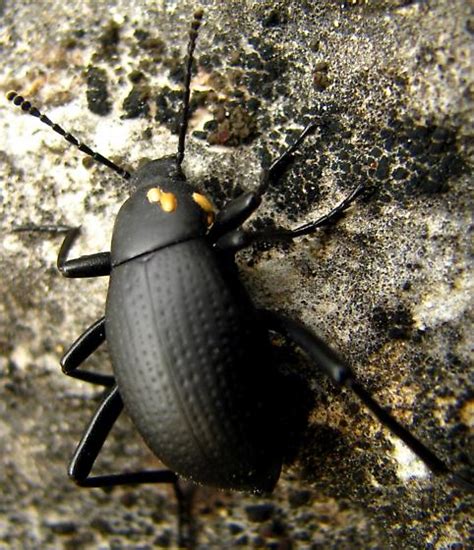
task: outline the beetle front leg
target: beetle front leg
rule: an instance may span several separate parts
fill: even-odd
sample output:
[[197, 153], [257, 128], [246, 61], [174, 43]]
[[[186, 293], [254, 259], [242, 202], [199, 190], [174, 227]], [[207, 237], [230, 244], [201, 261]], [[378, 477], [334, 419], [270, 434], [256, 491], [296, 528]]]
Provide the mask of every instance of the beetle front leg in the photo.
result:
[[106, 276], [110, 275], [111, 267], [110, 252], [104, 252], [81, 256], [70, 260], [68, 260], [69, 253], [75, 241], [80, 233], [80, 227], [72, 227], [66, 229], [66, 235], [61, 246], [58, 256], [57, 262], [57, 266], [62, 275], [69, 278], [80, 278]]
[[292, 155], [301, 145], [307, 136], [311, 134], [318, 124], [313, 122], [308, 124], [293, 143], [269, 167], [262, 172], [259, 185], [255, 191], [242, 194], [225, 205], [223, 209], [217, 214], [216, 219], [210, 233], [211, 241], [216, 242], [223, 235], [236, 229], [246, 221], [258, 208], [262, 202], [262, 198], [271, 183], [277, 183], [284, 169], [293, 159]]
[[27, 232], [66, 233], [58, 255], [57, 266], [62, 275], [69, 278], [80, 278], [106, 276], [110, 275], [111, 267], [110, 252], [102, 252], [83, 256], [68, 260], [69, 253], [73, 245], [80, 233], [80, 227], [73, 227], [62, 225], [42, 225], [38, 226], [32, 225], [19, 226], [14, 228], [12, 232]]
[[348, 388], [353, 391], [369, 410], [375, 415], [377, 419], [406, 444], [428, 467], [435, 474], [447, 476], [449, 480], [461, 486], [470, 491], [474, 491], [474, 484], [453, 472], [429, 449], [408, 430], [403, 426], [374, 400], [368, 391], [364, 389], [356, 379], [352, 371], [324, 341], [299, 322], [287, 318], [277, 313], [262, 309], [259, 313], [264, 324], [268, 329], [283, 335], [300, 347], [315, 363], [319, 368], [337, 384]]
[[272, 183], [277, 183], [286, 168], [293, 160], [293, 154], [297, 151], [304, 141], [307, 136], [312, 134], [318, 125], [316, 122], [309, 122], [295, 141], [272, 163], [268, 169], [263, 170], [260, 178], [260, 182], [256, 192], [257, 197], [262, 197]]
[[249, 218], [261, 203], [261, 198], [255, 193], [249, 192], [240, 195], [226, 204], [224, 208], [218, 212], [214, 223], [209, 233], [209, 237], [214, 244], [224, 234], [237, 228]]

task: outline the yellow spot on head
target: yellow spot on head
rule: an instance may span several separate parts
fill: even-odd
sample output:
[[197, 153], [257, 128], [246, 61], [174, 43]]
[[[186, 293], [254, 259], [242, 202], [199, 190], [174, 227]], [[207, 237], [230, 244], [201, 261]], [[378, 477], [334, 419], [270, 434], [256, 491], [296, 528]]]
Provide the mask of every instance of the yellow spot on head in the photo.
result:
[[192, 196], [193, 199], [205, 212], [210, 213], [214, 211], [214, 209], [212, 205], [208, 199], [203, 195], [195, 192]]
[[210, 201], [203, 195], [195, 192], [192, 196], [193, 200], [207, 213], [207, 224], [210, 225], [213, 223], [215, 216], [214, 209]]
[[162, 192], [161, 195], [161, 206], [164, 212], [172, 212], [176, 210], [177, 206], [177, 201], [176, 197], [173, 193], [169, 192]]
[[159, 203], [161, 207], [164, 212], [172, 212], [176, 210], [177, 206], [177, 201], [176, 197], [173, 193], [169, 192], [163, 192], [159, 187], [155, 187], [149, 189], [146, 196], [149, 202], [154, 203]]
[[161, 191], [160, 189], [155, 187], [156, 188], [150, 188], [147, 193], [147, 197], [148, 201], [152, 203], [154, 202], [159, 203], [160, 201], [161, 195]]

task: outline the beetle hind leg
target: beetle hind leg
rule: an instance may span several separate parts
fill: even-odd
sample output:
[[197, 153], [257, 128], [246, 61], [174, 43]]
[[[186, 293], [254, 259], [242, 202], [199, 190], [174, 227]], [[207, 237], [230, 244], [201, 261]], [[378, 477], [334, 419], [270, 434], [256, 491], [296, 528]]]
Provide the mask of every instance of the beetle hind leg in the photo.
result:
[[419, 457], [433, 473], [444, 476], [450, 481], [470, 491], [474, 491], [474, 486], [472, 482], [455, 473], [428, 448], [375, 401], [370, 394], [356, 379], [352, 371], [325, 342], [299, 322], [292, 320], [274, 312], [266, 310], [259, 312], [264, 325], [270, 330], [281, 334], [299, 346], [315, 363], [319, 368], [337, 384], [351, 389], [364, 404], [375, 416], [384, 425], [407, 445], [411, 451]]
[[90, 472], [101, 449], [112, 427], [123, 409], [123, 403], [116, 385], [106, 393], [106, 394], [88, 425], [80, 442], [69, 464], [68, 475], [77, 485], [85, 487], [109, 487], [119, 485], [168, 482], [174, 483], [178, 477], [169, 470], [144, 471], [89, 477]]
[[90, 473], [99, 454], [112, 428], [123, 409], [123, 403], [116, 384], [107, 392], [85, 430], [83, 435], [76, 449], [68, 467], [68, 475], [79, 487], [99, 488], [112, 487], [120, 485], [132, 485], [150, 483], [172, 483], [178, 503], [178, 546], [183, 547], [189, 547], [194, 535], [194, 529], [191, 516], [191, 502], [193, 494], [193, 488], [181, 485], [176, 475], [169, 470], [152, 470], [93, 476]]

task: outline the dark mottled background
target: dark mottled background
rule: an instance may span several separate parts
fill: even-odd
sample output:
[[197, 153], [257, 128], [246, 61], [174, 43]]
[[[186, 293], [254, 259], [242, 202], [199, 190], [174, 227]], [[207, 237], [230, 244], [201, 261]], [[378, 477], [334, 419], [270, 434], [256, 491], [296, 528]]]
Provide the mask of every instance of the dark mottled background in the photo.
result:
[[[360, 181], [366, 184], [366, 192], [338, 227], [278, 248], [259, 247], [238, 256], [243, 276], [257, 302], [303, 320], [337, 347], [373, 394], [455, 469], [467, 473], [472, 460], [473, 390], [471, 363], [472, 289], [470, 236], [472, 204], [473, 87], [472, 56], [474, 14], [467, 0], [265, 1], [205, 0], [205, 23], [198, 41], [190, 137], [184, 166], [190, 180], [210, 193], [218, 206], [234, 195], [257, 184], [261, 167], [276, 157], [310, 119], [320, 124], [278, 186], [271, 188], [254, 226], [297, 225], [327, 212]], [[30, 223], [82, 223], [83, 233], [77, 254], [108, 249], [114, 215], [127, 194], [126, 185], [106, 168], [95, 164], [42, 125], [0, 100], [0, 137], [1, 281], [0, 290], [0, 548], [149, 548], [175, 545], [175, 502], [171, 491], [161, 487], [118, 488], [112, 491], [78, 489], [67, 480], [65, 466], [100, 397], [98, 390], [61, 375], [57, 359], [80, 332], [103, 313], [106, 281], [61, 279], [55, 269], [58, 238], [10, 233], [12, 225]], [[349, 393], [335, 389], [285, 343], [276, 341], [280, 367], [300, 379], [300, 400], [310, 407], [308, 426], [295, 440], [279, 484], [272, 497], [262, 498], [199, 489], [194, 508], [198, 548], [414, 548], [459, 549], [468, 547], [469, 498], [463, 492], [429, 476], [412, 456], [370, 417]], [[67, 5], [57, 0], [1, 0], [0, 5], [0, 90], [16, 89], [90, 145], [132, 171], [141, 161], [174, 153], [187, 29], [197, 2], [85, 0]], [[125, 416], [118, 423], [97, 464], [97, 471], [108, 472], [156, 465]], [[89, 360], [92, 368], [109, 369], [106, 347]], [[282, 408], [296, 407], [289, 395]]]

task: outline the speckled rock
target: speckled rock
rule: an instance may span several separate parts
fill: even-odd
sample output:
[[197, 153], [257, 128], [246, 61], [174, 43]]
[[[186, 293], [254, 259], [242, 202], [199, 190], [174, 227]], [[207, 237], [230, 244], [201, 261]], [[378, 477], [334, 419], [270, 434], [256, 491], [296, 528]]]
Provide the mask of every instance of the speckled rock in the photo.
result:
[[[473, 77], [471, 64], [474, 17], [468, 2], [443, 0], [306, 1], [206, 0], [204, 25], [198, 41], [190, 133], [184, 167], [189, 178], [208, 192], [219, 206], [242, 190], [256, 187], [261, 168], [276, 157], [310, 119], [318, 120], [319, 130], [304, 145], [278, 187], [272, 188], [252, 226], [302, 224], [328, 211], [357, 184], [364, 181], [368, 190], [337, 227], [280, 248], [258, 247], [238, 255], [242, 275], [257, 303], [303, 320], [337, 348], [373, 395], [456, 470], [472, 474], [472, 292], [471, 257]], [[153, 486], [99, 490], [78, 489], [67, 480], [66, 465], [100, 398], [100, 390], [61, 375], [58, 359], [72, 341], [104, 311], [106, 280], [65, 280], [54, 270], [59, 238], [37, 234], [11, 234], [14, 224], [81, 223], [83, 235], [74, 250], [79, 254], [108, 249], [114, 216], [127, 194], [126, 182], [86, 157], [40, 123], [0, 99], [0, 208], [1, 212], [0, 359], [0, 548], [172, 548], [176, 543], [176, 505], [171, 488]], [[199, 488], [194, 503], [197, 548], [463, 548], [468, 546], [470, 496], [432, 476], [397, 440], [380, 427], [349, 393], [335, 388], [290, 347], [279, 341], [281, 368], [300, 376], [311, 410], [305, 432], [297, 437], [274, 495], [262, 498]], [[70, 4], [52, 0], [14, 2], [0, 1], [0, 90], [17, 89], [85, 143], [131, 171], [145, 160], [175, 153], [187, 30], [197, 3], [147, 0], [86, 0]], [[123, 414], [97, 462], [98, 473], [151, 468], [157, 463]], [[90, 369], [110, 370], [106, 345], [89, 360]], [[256, 522], [248, 510], [268, 511]]]

